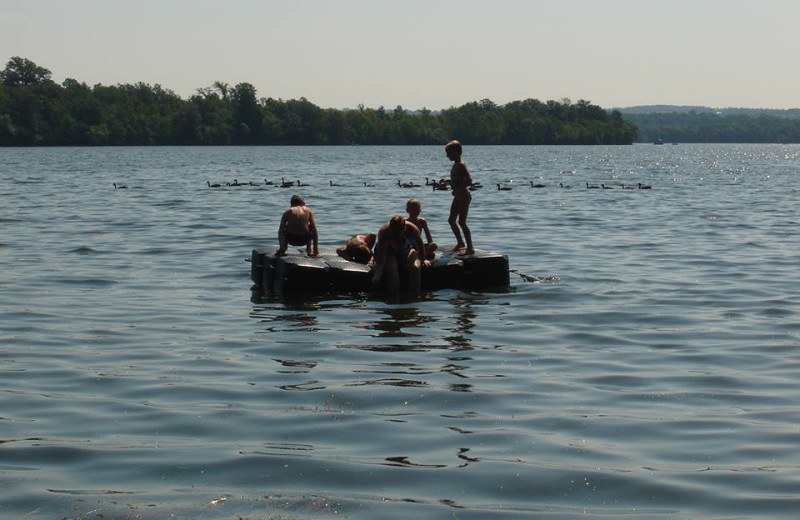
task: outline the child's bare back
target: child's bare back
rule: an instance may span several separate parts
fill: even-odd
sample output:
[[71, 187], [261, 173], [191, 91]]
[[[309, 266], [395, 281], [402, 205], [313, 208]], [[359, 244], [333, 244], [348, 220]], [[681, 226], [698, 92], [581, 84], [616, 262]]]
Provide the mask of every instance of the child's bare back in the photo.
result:
[[279, 248], [277, 252], [278, 256], [284, 254], [289, 244], [297, 246], [306, 246], [306, 251], [309, 256], [318, 256], [318, 235], [314, 215], [311, 209], [306, 206], [303, 198], [298, 195], [294, 195], [291, 200], [291, 206], [283, 214], [279, 228]]
[[292, 234], [301, 235], [309, 232], [310, 218], [311, 210], [305, 206], [294, 206], [285, 211], [284, 216], [286, 223], [286, 232]]

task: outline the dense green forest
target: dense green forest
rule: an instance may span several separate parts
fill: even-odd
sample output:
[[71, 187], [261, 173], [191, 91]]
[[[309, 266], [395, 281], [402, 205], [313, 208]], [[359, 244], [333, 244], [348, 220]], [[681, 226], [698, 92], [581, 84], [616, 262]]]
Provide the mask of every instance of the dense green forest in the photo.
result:
[[24, 58], [14, 56], [0, 73], [0, 146], [151, 145], [395, 145], [440, 144], [455, 138], [471, 144], [631, 144], [637, 137], [637, 129], [616, 111], [609, 112], [584, 100], [573, 103], [569, 100], [542, 102], [532, 99], [498, 105], [487, 99], [437, 111], [426, 110], [408, 111], [399, 106], [393, 109], [360, 107], [351, 110], [323, 109], [304, 98], [289, 100], [259, 98], [253, 85], [244, 82], [233, 86], [219, 81], [186, 99], [160, 86], [141, 83], [91, 87], [74, 79], [67, 79], [60, 85], [52, 81], [50, 71]]
[[800, 110], [790, 110], [721, 109], [717, 110], [701, 107], [689, 110], [682, 110], [678, 107], [671, 111], [670, 107], [662, 107], [663, 112], [648, 110], [621, 109], [624, 119], [636, 125], [639, 130], [639, 142], [654, 142], [659, 139], [668, 142], [699, 143], [800, 143]]

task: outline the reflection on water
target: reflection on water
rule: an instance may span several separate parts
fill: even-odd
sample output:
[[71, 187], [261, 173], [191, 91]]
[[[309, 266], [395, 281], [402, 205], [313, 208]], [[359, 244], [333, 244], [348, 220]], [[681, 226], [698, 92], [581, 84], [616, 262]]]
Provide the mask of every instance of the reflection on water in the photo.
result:
[[[472, 349], [470, 337], [475, 326], [474, 320], [477, 316], [476, 305], [486, 304], [487, 300], [454, 292], [455, 296], [438, 299], [435, 306], [429, 305], [435, 300], [417, 301], [411, 303], [395, 304], [362, 295], [360, 299], [330, 299], [324, 296], [296, 295], [292, 298], [272, 297], [258, 299], [249, 316], [264, 326], [263, 333], [291, 330], [310, 333], [305, 342], [309, 344], [317, 342], [315, 335], [323, 334], [328, 325], [322, 322], [321, 317], [329, 314], [332, 321], [338, 321], [340, 326], [350, 330], [349, 340], [337, 342], [338, 349], [388, 354], [441, 351], [454, 352], [442, 359], [435, 365], [370, 359], [367, 364], [357, 364], [346, 370], [352, 380], [340, 383], [347, 387], [374, 386], [407, 387], [430, 387], [434, 384], [423, 377], [438, 373], [463, 380], [469, 378], [471, 357], [463, 354]], [[325, 361], [293, 358], [274, 360], [281, 365], [276, 374], [308, 374], [317, 369], [342, 370], [339, 366], [325, 367]], [[311, 391], [327, 389], [326, 383], [317, 378], [279, 385], [282, 390]], [[457, 392], [470, 392], [473, 384], [464, 382], [436, 382], [436, 388]], [[444, 343], [435, 341], [438, 336]], [[443, 336], [440, 331], [448, 331]]]
[[[371, 330], [379, 331], [378, 337], [385, 338], [393, 338], [418, 337], [424, 335], [424, 330], [415, 330], [421, 327], [426, 323], [436, 321], [435, 316], [427, 316], [421, 315], [419, 309], [415, 307], [392, 307], [381, 309], [379, 313], [388, 316], [382, 319], [378, 319], [374, 324], [368, 327]], [[403, 349], [402, 344], [396, 348]]]
[[456, 299], [449, 301], [453, 306], [453, 311], [455, 326], [453, 329], [453, 334], [443, 338], [450, 343], [456, 350], [468, 350], [471, 346], [470, 334], [475, 326], [474, 321], [477, 315], [472, 306], [476, 303], [471, 299]]

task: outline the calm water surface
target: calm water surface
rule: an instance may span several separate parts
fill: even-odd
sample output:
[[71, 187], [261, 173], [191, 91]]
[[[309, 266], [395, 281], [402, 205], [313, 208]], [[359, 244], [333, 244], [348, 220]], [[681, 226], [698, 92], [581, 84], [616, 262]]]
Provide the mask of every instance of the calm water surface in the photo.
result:
[[[260, 298], [252, 293], [247, 258], [252, 248], [274, 246], [278, 219], [293, 191], [265, 186], [209, 189], [205, 182], [303, 180], [300, 190], [317, 215], [322, 246], [340, 245], [351, 233], [371, 231], [417, 196], [438, 243], [453, 243], [446, 221], [450, 194], [395, 185], [446, 176], [450, 167], [441, 147], [0, 149], [0, 518], [50, 519], [295, 518], [401, 519], [587, 518], [792, 518], [800, 508], [800, 276], [798, 266], [798, 146], [638, 146], [624, 147], [465, 147], [465, 159], [484, 190], [475, 192], [470, 219], [476, 246], [509, 254], [512, 288], [502, 293], [439, 291], [414, 301], [389, 301], [369, 294], [298, 299]], [[586, 183], [614, 186], [614, 190], [586, 189]], [[622, 190], [643, 181], [653, 190]], [[511, 181], [512, 192], [492, 188]]]

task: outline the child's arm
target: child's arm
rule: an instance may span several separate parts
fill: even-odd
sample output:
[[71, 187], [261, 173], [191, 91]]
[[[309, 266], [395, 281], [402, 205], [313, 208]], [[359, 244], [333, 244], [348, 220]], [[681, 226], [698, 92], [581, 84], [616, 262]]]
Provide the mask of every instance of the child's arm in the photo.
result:
[[382, 277], [386, 259], [386, 243], [387, 239], [386, 236], [386, 232], [383, 227], [379, 231], [373, 257], [373, 269], [372, 284], [376, 286], [380, 283]]
[[426, 221], [424, 218], [419, 218], [419, 228], [424, 232], [426, 240], [426, 243], [430, 244], [432, 241], [432, 236]]
[[430, 265], [430, 264], [426, 258], [425, 249], [422, 239], [421, 235], [418, 228], [412, 224], [410, 229], [412, 234], [411, 238], [418, 257], [421, 264], [425, 266]]
[[279, 248], [275, 255], [279, 256], [284, 254], [287, 248], [287, 241], [285, 235], [285, 231], [287, 219], [288, 209], [282, 216], [279, 227], [278, 234], [279, 244]]
[[318, 233], [316, 225], [313, 211], [308, 208], [309, 224], [309, 230], [312, 235], [313, 247], [313, 251], [312, 256], [319, 256], [318, 245]]
[[451, 184], [453, 190], [466, 190], [471, 183], [471, 175], [470, 175], [466, 165], [463, 161], [461, 161], [453, 165], [453, 169], [451, 172]]

